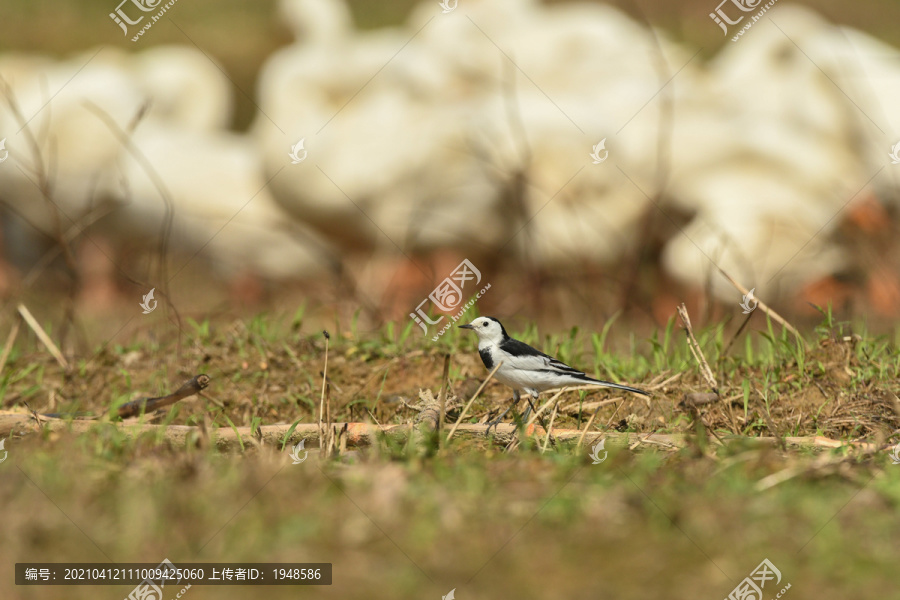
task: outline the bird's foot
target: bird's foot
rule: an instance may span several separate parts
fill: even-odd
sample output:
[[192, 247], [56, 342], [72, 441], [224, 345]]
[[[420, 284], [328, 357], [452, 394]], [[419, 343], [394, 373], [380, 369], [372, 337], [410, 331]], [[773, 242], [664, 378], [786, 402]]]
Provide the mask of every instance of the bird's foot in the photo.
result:
[[509, 407], [500, 414], [495, 420], [487, 422], [488, 426], [485, 433], [486, 437], [490, 435], [490, 431], [491, 427], [495, 427], [495, 434], [496, 432], [496, 427], [501, 423], [505, 417], [513, 407], [514, 405]]
[[496, 434], [496, 426], [502, 423], [507, 411], [504, 411], [498, 418], [492, 421], [487, 421], [487, 428], [485, 432], [486, 437], [490, 436], [490, 431], [493, 426]]

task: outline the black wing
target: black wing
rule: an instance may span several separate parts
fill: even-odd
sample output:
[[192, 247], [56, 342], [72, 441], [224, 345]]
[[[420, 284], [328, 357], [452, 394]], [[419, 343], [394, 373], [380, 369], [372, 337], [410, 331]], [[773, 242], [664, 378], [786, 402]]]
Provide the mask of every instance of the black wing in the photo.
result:
[[500, 344], [500, 348], [509, 354], [513, 357], [526, 359], [531, 358], [540, 360], [534, 361], [523, 360], [521, 366], [526, 369], [525, 364], [536, 370], [542, 367], [551, 369], [556, 372], [575, 376], [584, 375], [583, 372], [571, 367], [523, 342], [509, 337]]

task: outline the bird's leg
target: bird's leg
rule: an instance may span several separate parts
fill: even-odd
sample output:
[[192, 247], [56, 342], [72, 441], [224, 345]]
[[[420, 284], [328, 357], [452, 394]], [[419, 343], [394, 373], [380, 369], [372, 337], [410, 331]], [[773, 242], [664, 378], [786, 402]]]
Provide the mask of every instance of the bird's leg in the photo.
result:
[[491, 427], [495, 427], [502, 422], [507, 413], [515, 408], [520, 400], [520, 396], [518, 391], [514, 391], [513, 402], [507, 409], [502, 412], [498, 418], [494, 420], [487, 423], [488, 427], [486, 431], [486, 436], [489, 435]]
[[526, 409], [523, 416], [523, 422], [527, 422], [528, 419], [532, 411], [533, 407], [529, 399], [529, 405]]

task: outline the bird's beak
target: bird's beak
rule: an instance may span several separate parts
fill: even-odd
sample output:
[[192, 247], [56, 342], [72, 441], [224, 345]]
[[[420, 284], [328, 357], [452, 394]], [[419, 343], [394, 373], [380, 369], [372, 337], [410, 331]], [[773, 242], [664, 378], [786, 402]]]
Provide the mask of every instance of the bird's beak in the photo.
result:
[[460, 325], [459, 328], [464, 329], [470, 329], [474, 330], [475, 329], [473, 325], [469, 324], [463, 324], [465, 325]]

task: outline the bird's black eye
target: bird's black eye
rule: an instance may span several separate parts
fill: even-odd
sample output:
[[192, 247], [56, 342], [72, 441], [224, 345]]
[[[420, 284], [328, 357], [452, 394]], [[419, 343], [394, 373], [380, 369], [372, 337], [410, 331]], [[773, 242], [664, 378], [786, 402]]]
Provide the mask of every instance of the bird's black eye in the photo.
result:
[[483, 327], [487, 327], [488, 325], [487, 321], [486, 323], [485, 321], [483, 324]]

